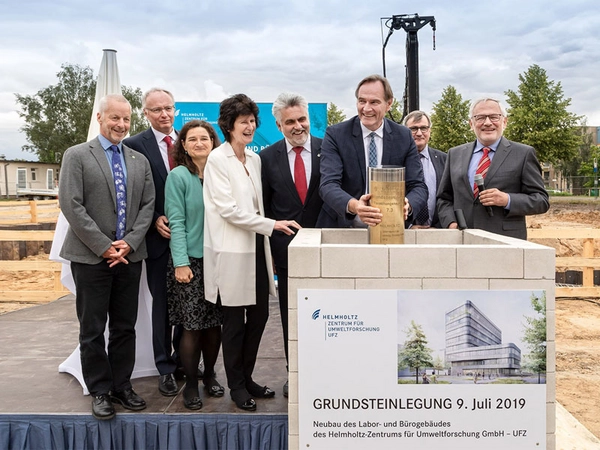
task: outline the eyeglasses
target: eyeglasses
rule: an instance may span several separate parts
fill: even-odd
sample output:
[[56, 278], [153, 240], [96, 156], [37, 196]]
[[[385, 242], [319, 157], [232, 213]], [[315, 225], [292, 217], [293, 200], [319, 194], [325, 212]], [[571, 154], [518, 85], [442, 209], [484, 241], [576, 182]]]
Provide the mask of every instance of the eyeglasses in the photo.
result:
[[416, 126], [414, 127], [409, 127], [409, 130], [414, 134], [416, 134], [419, 130], [423, 133], [425, 133], [429, 131], [431, 127], [427, 126], [419, 126], [421, 127]]
[[475, 115], [471, 118], [477, 123], [484, 123], [488, 117], [492, 123], [496, 123], [500, 121], [503, 116], [501, 115], [503, 114], [490, 114], [488, 115]]
[[163, 110], [164, 111], [167, 113], [170, 113], [174, 111], [174, 106], [167, 106], [165, 107], [149, 108], [145, 108], [149, 111], [154, 114], [161, 114]]

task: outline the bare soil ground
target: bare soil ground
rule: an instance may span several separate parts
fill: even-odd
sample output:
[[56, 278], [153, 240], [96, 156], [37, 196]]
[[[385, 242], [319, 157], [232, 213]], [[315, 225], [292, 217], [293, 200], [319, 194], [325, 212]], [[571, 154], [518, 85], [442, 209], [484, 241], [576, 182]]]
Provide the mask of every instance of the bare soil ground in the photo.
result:
[[[556, 302], [556, 357], [557, 379], [557, 400], [587, 428], [596, 436], [600, 437], [600, 299], [588, 300], [577, 299], [573, 300], [559, 299]], [[600, 202], [589, 202], [575, 203], [560, 199], [553, 200], [551, 208], [547, 214], [529, 217], [527, 225], [531, 228], [577, 227], [586, 228], [600, 228]], [[0, 284], [7, 290], [40, 290], [53, 289], [53, 275], [49, 272], [0, 272]], [[575, 256], [581, 254], [582, 244], [576, 239], [545, 239], [538, 242], [555, 248], [557, 256]], [[20, 302], [14, 303], [0, 302], [0, 314], [30, 306], [34, 303]], [[37, 255], [28, 259], [47, 259], [49, 255]], [[597, 247], [595, 256], [600, 256], [600, 242], [596, 242]]]

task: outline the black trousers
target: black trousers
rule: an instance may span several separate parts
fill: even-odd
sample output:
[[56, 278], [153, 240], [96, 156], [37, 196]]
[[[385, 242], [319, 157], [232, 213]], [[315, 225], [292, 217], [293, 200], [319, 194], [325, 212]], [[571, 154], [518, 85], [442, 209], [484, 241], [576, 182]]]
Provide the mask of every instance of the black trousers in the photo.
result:
[[[173, 355], [173, 328], [169, 323], [167, 297], [167, 268], [169, 257], [169, 248], [157, 258], [150, 259], [146, 259], [146, 266], [148, 286], [153, 299], [152, 304], [152, 339], [154, 358], [156, 367], [160, 375], [166, 375], [174, 372], [177, 366], [175, 358]], [[181, 338], [181, 328], [176, 334], [175, 341]], [[178, 345], [178, 342], [176, 342], [175, 349]]]
[[269, 315], [269, 282], [264, 249], [264, 236], [256, 234], [256, 305], [231, 307], [223, 306], [223, 313], [222, 344], [224, 365], [227, 377], [228, 387], [232, 390], [245, 389], [247, 384], [252, 381], [252, 374], [255, 366], [260, 343]]
[[[100, 263], [93, 265], [71, 262], [71, 269], [76, 288], [76, 310], [80, 325], [79, 342], [83, 378], [91, 395], [107, 394], [111, 390], [119, 391], [131, 387], [130, 378], [135, 364], [135, 346], [136, 342], [135, 327], [137, 318], [139, 285], [142, 263], [118, 264], [111, 269], [105, 260]], [[107, 319], [109, 332], [107, 350], [104, 335]]]
[[283, 333], [284, 348], [286, 361], [289, 365], [288, 348], [288, 268], [277, 267], [278, 291], [279, 302], [281, 321]]

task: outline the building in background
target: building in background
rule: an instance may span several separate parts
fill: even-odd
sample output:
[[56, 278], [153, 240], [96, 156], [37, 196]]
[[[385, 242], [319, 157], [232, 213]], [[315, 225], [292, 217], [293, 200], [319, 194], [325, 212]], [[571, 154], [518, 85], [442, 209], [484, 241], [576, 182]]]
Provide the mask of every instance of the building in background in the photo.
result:
[[17, 198], [21, 197], [30, 198], [36, 197], [41, 198], [53, 198], [57, 197], [58, 176], [59, 164], [44, 163], [29, 161], [7, 160], [0, 154], [0, 198]]

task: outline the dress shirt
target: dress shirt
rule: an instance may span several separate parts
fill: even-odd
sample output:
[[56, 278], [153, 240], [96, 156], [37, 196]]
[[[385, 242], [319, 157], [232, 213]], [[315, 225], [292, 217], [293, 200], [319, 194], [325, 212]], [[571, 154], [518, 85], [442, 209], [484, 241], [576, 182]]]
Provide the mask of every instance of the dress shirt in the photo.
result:
[[[375, 136], [374, 140], [376, 145], [377, 151], [377, 165], [381, 165], [383, 149], [383, 122], [378, 129], [373, 131], [366, 128], [361, 121], [360, 126], [362, 131], [365, 156], [366, 175], [365, 179], [368, 180], [369, 154], [369, 147], [371, 139], [370, 133], [374, 132]], [[367, 192], [365, 186], [365, 193]], [[368, 181], [366, 184], [368, 185]]]
[[[483, 148], [486, 147], [477, 140], [475, 146], [470, 162], [468, 170], [468, 175], [471, 188], [473, 188], [474, 184], [474, 178], [476, 170], [480, 160], [483, 155]], [[495, 142], [487, 147], [490, 149], [488, 156], [491, 162], [492, 162], [497, 148], [499, 144], [501, 138]], [[508, 203], [503, 209], [510, 210], [511, 199], [510, 198], [510, 194], [508, 194], [509, 198]]]
[[419, 155], [421, 161], [423, 166], [424, 178], [428, 188], [429, 193], [427, 202], [429, 215], [428, 224], [429, 226], [431, 223], [435, 212], [436, 202], [437, 186], [435, 169], [431, 160], [428, 146], [427, 145]]
[[[154, 134], [158, 144], [159, 148], [167, 173], [170, 172], [170, 167], [168, 158], [167, 145], [164, 139], [167, 135], [151, 127], [151, 129]], [[177, 134], [173, 128], [168, 135], [172, 138], [173, 146], [177, 138]]]
[[[304, 164], [306, 175], [306, 186], [308, 187], [311, 178], [312, 168], [311, 148], [310, 135], [307, 140], [303, 145], [304, 150], [300, 154]], [[293, 146], [285, 139], [286, 146], [290, 171], [290, 172], [295, 183], [295, 173], [294, 169], [295, 165], [296, 153], [292, 150], [294, 146]]]
[[[107, 160], [111, 169], [111, 173], [113, 173], [112, 150], [109, 148], [114, 144], [100, 134], [98, 138], [103, 149], [104, 149]], [[122, 146], [122, 142], [118, 142], [120, 143], [116, 144], [119, 149], [119, 156], [121, 164], [124, 174], [124, 182], [127, 183], [127, 168], [124, 159], [123, 151]]]

